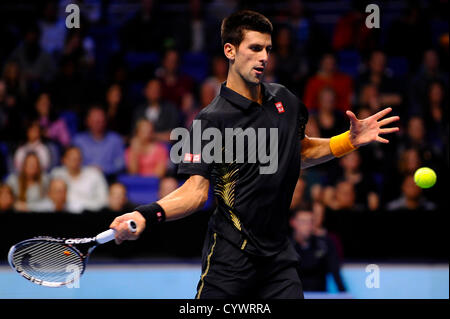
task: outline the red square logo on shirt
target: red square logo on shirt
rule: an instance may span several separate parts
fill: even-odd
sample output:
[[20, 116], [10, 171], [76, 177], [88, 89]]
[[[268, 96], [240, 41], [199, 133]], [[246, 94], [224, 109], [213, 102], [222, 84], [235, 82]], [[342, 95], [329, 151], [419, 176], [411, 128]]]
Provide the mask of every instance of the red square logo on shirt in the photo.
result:
[[193, 162], [195, 163], [199, 163], [201, 158], [201, 155], [199, 154], [193, 154]]
[[278, 113], [284, 113], [285, 110], [284, 109], [282, 102], [276, 102], [275, 105], [277, 109]]
[[184, 161], [187, 162], [192, 162], [193, 156], [194, 155], [190, 153], [186, 153], [184, 157]]

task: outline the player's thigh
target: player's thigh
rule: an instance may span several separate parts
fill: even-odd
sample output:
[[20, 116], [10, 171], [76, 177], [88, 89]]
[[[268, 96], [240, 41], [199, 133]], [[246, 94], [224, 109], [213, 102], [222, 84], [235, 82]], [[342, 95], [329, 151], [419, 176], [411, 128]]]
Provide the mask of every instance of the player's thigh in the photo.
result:
[[247, 255], [238, 248], [216, 233], [212, 233], [208, 241], [208, 248], [204, 250], [202, 261], [202, 274], [198, 284], [196, 298], [236, 298], [244, 296], [247, 292], [254, 279], [255, 270]]
[[302, 299], [304, 298], [301, 280], [300, 279], [296, 265], [293, 265], [288, 267], [281, 269], [267, 278], [262, 283], [258, 288], [256, 292], [258, 298], [267, 299]]

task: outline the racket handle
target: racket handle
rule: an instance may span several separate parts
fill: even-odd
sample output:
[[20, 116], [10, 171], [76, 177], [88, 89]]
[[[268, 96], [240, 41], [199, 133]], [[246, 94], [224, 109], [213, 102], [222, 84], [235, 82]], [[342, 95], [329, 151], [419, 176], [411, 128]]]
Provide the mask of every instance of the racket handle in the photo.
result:
[[[96, 240], [99, 244], [103, 244], [107, 242], [111, 241], [115, 239], [115, 229], [110, 229], [101, 233], [96, 236]], [[137, 226], [134, 220], [128, 220], [127, 222], [129, 230], [134, 233], [137, 229]]]

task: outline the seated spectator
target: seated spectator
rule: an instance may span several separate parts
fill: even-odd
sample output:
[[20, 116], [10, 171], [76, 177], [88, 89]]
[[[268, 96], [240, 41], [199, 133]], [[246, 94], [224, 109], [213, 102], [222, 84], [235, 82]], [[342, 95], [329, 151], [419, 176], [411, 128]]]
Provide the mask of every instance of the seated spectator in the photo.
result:
[[[361, 166], [361, 158], [359, 151], [355, 151], [339, 159], [340, 170], [334, 177], [336, 181], [341, 180], [345, 180], [350, 182], [354, 185], [354, 189], [356, 194], [356, 204], [362, 206], [366, 209], [375, 210], [379, 209], [379, 197], [376, 191], [376, 186], [374, 181], [369, 173], [364, 173]], [[333, 173], [329, 174], [333, 176]]]
[[14, 195], [13, 191], [9, 185], [5, 184], [0, 184], [0, 212], [10, 212], [14, 211], [15, 196]]
[[182, 99], [184, 95], [190, 92], [194, 89], [194, 81], [188, 76], [179, 72], [179, 55], [178, 51], [172, 49], [165, 52], [161, 65], [155, 72], [156, 77], [161, 80], [161, 96], [162, 98], [171, 102], [178, 108], [181, 106]]
[[7, 141], [16, 142], [20, 137], [21, 131], [22, 133], [21, 108], [17, 104], [16, 98], [13, 96], [7, 86], [6, 81], [0, 78], [0, 141]]
[[82, 166], [83, 158], [83, 154], [80, 148], [76, 147], [69, 147], [63, 156], [62, 162], [64, 166], [54, 168], [51, 173], [52, 178], [56, 178], [64, 180], [67, 185], [67, 209], [72, 213], [79, 213], [83, 211], [97, 211], [107, 205], [108, 191], [108, 185], [102, 173], [98, 168], [90, 166]]
[[200, 85], [199, 100], [198, 105], [193, 95], [189, 93], [189, 94], [184, 95], [181, 108], [182, 113], [183, 117], [183, 123], [184, 127], [189, 128], [191, 127], [193, 121], [200, 111], [201, 110], [209, 105], [216, 96], [216, 92], [214, 86], [209, 81], [205, 81]]
[[371, 53], [368, 63], [368, 66], [366, 70], [360, 74], [357, 81], [358, 85], [357, 92], [361, 93], [361, 88], [368, 84], [371, 84], [376, 86], [380, 95], [380, 101], [381, 105], [396, 106], [400, 105], [403, 101], [400, 91], [399, 81], [395, 78], [392, 73], [387, 67], [387, 59], [385, 53], [380, 50], [376, 50]]
[[58, 117], [52, 107], [50, 96], [48, 93], [41, 93], [38, 97], [35, 103], [35, 109], [37, 117], [39, 124], [42, 129], [43, 136], [50, 139], [58, 142], [61, 146], [66, 147], [70, 145], [71, 137], [69, 131], [64, 119]]
[[400, 141], [399, 150], [401, 152], [406, 149], [412, 148], [417, 149], [420, 155], [422, 160], [426, 163], [434, 162], [438, 161], [441, 154], [436, 154], [444, 151], [440, 149], [433, 150], [427, 140], [425, 125], [423, 118], [419, 116], [412, 116], [408, 121], [407, 126], [406, 133]]
[[337, 234], [330, 232], [325, 228], [323, 224], [325, 219], [326, 207], [320, 201], [316, 201], [312, 203], [313, 221], [313, 234], [319, 237], [328, 237], [334, 243], [339, 259], [342, 260], [344, 256], [343, 251], [342, 243], [340, 238]]
[[104, 174], [110, 177], [121, 172], [124, 168], [124, 144], [120, 136], [114, 132], [106, 130], [107, 126], [105, 111], [101, 107], [95, 106], [88, 111], [86, 121], [87, 131], [77, 134], [72, 141], [75, 146], [79, 147], [83, 156], [83, 164], [96, 166], [101, 169]]
[[212, 85], [215, 89], [215, 95], [219, 95], [222, 83], [226, 81], [227, 77], [228, 69], [228, 63], [226, 58], [222, 55], [217, 55], [212, 58], [211, 65], [211, 76], [204, 81]]
[[143, 176], [154, 176], [160, 178], [166, 174], [169, 155], [166, 147], [161, 142], [155, 141], [153, 124], [149, 121], [145, 119], [142, 119], [137, 122], [135, 133], [131, 140], [129, 148], [125, 152], [125, 159], [127, 170], [129, 174], [137, 174]]
[[430, 49], [424, 52], [422, 66], [411, 81], [409, 93], [410, 97], [412, 114], [419, 114], [423, 110], [423, 106], [426, 105], [429, 97], [428, 93], [430, 85], [434, 82], [442, 83], [443, 88], [448, 87], [448, 74], [445, 74], [440, 67], [440, 62], [438, 54], [435, 50]]
[[154, 124], [155, 134], [155, 138], [160, 141], [170, 141], [170, 132], [179, 125], [180, 120], [180, 116], [176, 107], [170, 102], [161, 98], [161, 82], [157, 79], [151, 79], [147, 84], [144, 90], [144, 94], [146, 99], [146, 104], [140, 106], [135, 110], [133, 118], [133, 123], [136, 123], [140, 118], [145, 118]]
[[298, 210], [289, 222], [294, 231], [293, 238], [294, 246], [300, 257], [301, 262], [299, 269], [304, 291], [326, 291], [327, 286], [326, 281], [327, 275], [331, 273], [335, 281], [340, 292], [346, 291], [340, 272], [340, 263], [336, 248], [332, 240], [326, 236], [316, 236], [314, 233], [313, 213], [308, 210]]
[[318, 104], [317, 115], [316, 115], [320, 129], [320, 136], [334, 136], [339, 134], [348, 129], [348, 122], [341, 111], [336, 110], [336, 93], [333, 89], [328, 87], [324, 87], [319, 93], [318, 98]]
[[160, 180], [160, 181], [158, 193], [158, 197], [159, 199], [163, 198], [174, 191], [179, 187], [179, 183], [177, 179], [173, 177], [165, 177]]
[[48, 176], [43, 171], [41, 167], [39, 158], [36, 153], [31, 152], [26, 154], [21, 167], [17, 173], [10, 174], [6, 180], [6, 184], [11, 187], [17, 200], [15, 204], [15, 209], [18, 211], [29, 211], [28, 206], [40, 201], [44, 199], [45, 197], [49, 181]]
[[109, 187], [108, 205], [107, 209], [113, 212], [120, 212], [124, 213], [134, 211], [136, 205], [133, 204], [128, 200], [126, 187], [122, 183], [116, 182]]
[[121, 136], [125, 137], [129, 134], [131, 130], [130, 126], [131, 120], [131, 113], [124, 101], [122, 86], [118, 84], [113, 84], [109, 86], [106, 92], [105, 104], [106, 106], [106, 114], [108, 125], [108, 129], [119, 133]]
[[71, 210], [67, 205], [67, 186], [64, 180], [59, 178], [55, 178], [50, 181], [47, 197], [40, 201], [33, 204], [29, 206], [29, 209], [34, 212], [70, 212]]
[[422, 189], [415, 184], [413, 175], [407, 175], [402, 184], [402, 195], [398, 198], [392, 201], [387, 204], [387, 209], [391, 211], [396, 210], [404, 210], [427, 211], [436, 209], [436, 205], [432, 202], [426, 200], [422, 195]]
[[32, 121], [28, 126], [26, 132], [27, 139], [25, 144], [24, 144], [17, 149], [14, 156], [14, 166], [17, 172], [23, 165], [24, 159], [29, 152], [34, 152], [38, 156], [40, 165], [43, 170], [46, 171], [51, 167], [51, 155], [49, 150], [47, 146], [43, 143], [42, 138], [42, 130], [40, 126], [38, 121]]
[[436, 81], [430, 84], [428, 90], [428, 99], [424, 109], [424, 117], [427, 133], [430, 143], [435, 151], [443, 152], [446, 145], [448, 145], [448, 121], [445, 120], [448, 119], [447, 95], [444, 86], [441, 82]]
[[355, 187], [353, 183], [349, 181], [344, 180], [337, 183], [336, 187], [329, 186], [324, 189], [323, 200], [325, 205], [329, 208], [333, 210], [361, 211], [363, 210], [363, 206], [356, 202], [356, 196]]
[[16, 62], [21, 70], [21, 75], [27, 83], [27, 87], [38, 87], [44, 83], [48, 83], [55, 73], [56, 69], [55, 65], [50, 55], [40, 47], [40, 39], [41, 33], [39, 27], [36, 23], [30, 23], [25, 29], [25, 34], [22, 42], [11, 54], [10, 60]]
[[362, 1], [351, 1], [351, 10], [340, 17], [335, 26], [333, 34], [332, 43], [333, 49], [337, 51], [344, 50], [357, 50], [363, 53], [366, 53], [377, 45], [378, 41], [379, 33], [376, 28], [366, 28], [366, 19], [368, 14], [366, 12], [366, 2]]
[[336, 109], [344, 112], [350, 108], [353, 91], [353, 82], [350, 76], [347, 75], [338, 71], [336, 65], [336, 60], [333, 54], [327, 53], [329, 54], [324, 54], [321, 60], [319, 69], [315, 75], [309, 79], [306, 85], [304, 96], [304, 102], [308, 109], [315, 110], [318, 108], [319, 99], [318, 101], [320, 91], [325, 87], [332, 87], [336, 93]]

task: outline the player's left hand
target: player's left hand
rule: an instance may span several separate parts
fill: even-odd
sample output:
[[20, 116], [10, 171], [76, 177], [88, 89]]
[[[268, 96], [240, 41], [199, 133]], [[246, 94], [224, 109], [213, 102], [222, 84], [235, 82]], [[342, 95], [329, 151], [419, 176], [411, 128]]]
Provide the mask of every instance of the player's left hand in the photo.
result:
[[365, 119], [359, 120], [352, 111], [345, 111], [350, 120], [350, 135], [349, 135], [351, 143], [356, 147], [363, 146], [375, 141], [386, 144], [390, 142], [387, 139], [380, 137], [380, 135], [398, 132], [400, 128], [396, 127], [382, 128], [382, 127], [397, 121], [400, 119], [399, 116], [394, 116], [383, 119], [381, 119], [393, 110], [389, 107]]

